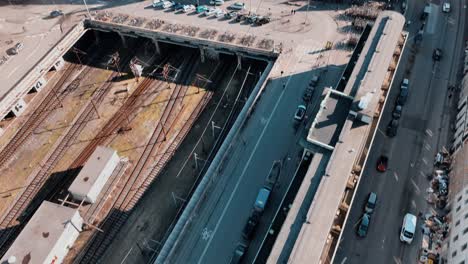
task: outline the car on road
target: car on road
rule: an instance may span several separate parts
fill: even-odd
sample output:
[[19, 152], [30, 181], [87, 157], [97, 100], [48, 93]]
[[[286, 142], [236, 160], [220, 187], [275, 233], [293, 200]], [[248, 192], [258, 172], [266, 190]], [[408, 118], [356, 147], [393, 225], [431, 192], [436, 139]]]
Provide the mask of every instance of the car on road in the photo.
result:
[[267, 16], [258, 16], [254, 24], [258, 26], [259, 26], [269, 23], [271, 20], [271, 18]]
[[397, 104], [402, 106], [406, 103], [408, 96], [408, 89], [402, 89], [400, 92], [400, 93], [397, 100]]
[[402, 113], [402, 105], [399, 105], [397, 104], [394, 109], [392, 113], [393, 118], [395, 119], [399, 119], [401, 117]]
[[260, 219], [260, 215], [256, 212], [254, 212], [249, 218], [243, 229], [242, 234], [243, 238], [248, 241], [249, 241], [252, 239], [255, 232], [255, 230], [258, 224]]
[[449, 2], [445, 2], [444, 4], [443, 2], [442, 10], [443, 12], [448, 13], [450, 12], [451, 8], [451, 7]]
[[387, 127], [386, 134], [387, 132], [387, 136], [392, 137], [396, 136], [399, 123], [400, 122], [396, 119], [392, 119]]
[[401, 90], [405, 89], [408, 89], [409, 85], [409, 79], [405, 78], [402, 80], [402, 82], [400, 88]]
[[63, 15], [63, 12], [60, 10], [54, 10], [50, 12], [50, 17], [53, 18]]
[[229, 9], [238, 10], [242, 10], [246, 8], [245, 5], [246, 4], [241, 2], [237, 2], [229, 6]]
[[376, 206], [377, 201], [377, 197], [376, 193], [372, 192], [370, 193], [369, 193], [367, 201], [364, 209], [365, 213], [369, 214], [370, 216], [373, 213]]
[[414, 237], [416, 229], [417, 218], [414, 214], [407, 213], [404, 217], [400, 234], [400, 239], [402, 242], [410, 244], [412, 241]]
[[312, 87], [308, 87], [305, 91], [303, 95], [303, 99], [305, 102], [309, 102], [310, 101], [312, 97], [314, 92], [314, 88]]
[[365, 237], [367, 234], [370, 223], [370, 215], [366, 213], [364, 213], [361, 218], [360, 223], [357, 230], [357, 235], [360, 237]]
[[212, 0], [208, 3], [210, 3], [210, 5], [220, 5], [224, 4], [224, 0]]
[[295, 113], [294, 118], [295, 120], [300, 122], [301, 121], [304, 119], [306, 112], [306, 106], [304, 105], [299, 105], [297, 108], [296, 112]]
[[378, 158], [377, 162], [377, 166], [376, 167], [377, 171], [381, 172], [385, 172], [387, 170], [388, 162], [388, 157], [382, 155]]
[[199, 5], [201, 6], [197, 6], [196, 9], [196, 13], [200, 14], [206, 12], [209, 8], [205, 5]]
[[439, 48], [435, 48], [437, 49], [434, 49], [432, 57], [434, 61], [440, 61], [442, 57], [442, 50]]
[[234, 251], [234, 253], [230, 261], [230, 264], [236, 264], [241, 263], [242, 259], [246, 252], [248, 248], [248, 245], [241, 242], [241, 243], [238, 244]]

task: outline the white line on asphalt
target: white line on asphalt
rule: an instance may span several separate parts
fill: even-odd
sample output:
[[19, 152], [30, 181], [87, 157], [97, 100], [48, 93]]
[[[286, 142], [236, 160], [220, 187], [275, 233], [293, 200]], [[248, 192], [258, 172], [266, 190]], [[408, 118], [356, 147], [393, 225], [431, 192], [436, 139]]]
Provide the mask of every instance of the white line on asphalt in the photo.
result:
[[399, 180], [398, 176], [396, 172], [392, 173], [394, 174], [394, 178], [396, 179], [397, 182]]
[[426, 129], [426, 131], [425, 131], [428, 136], [432, 137], [433, 135], [432, 131], [430, 129]]
[[428, 165], [428, 163], [426, 159], [424, 158], [421, 159], [424, 164], [427, 165]]
[[413, 199], [411, 202], [411, 206], [416, 209], [417, 207], [415, 200]]
[[425, 149], [429, 151], [431, 148], [430, 143], [429, 145], [426, 141], [425, 145]]
[[348, 257], [344, 257], [341, 263], [342, 264], [344, 264], [346, 262], [347, 258]]
[[422, 171], [420, 171], [421, 176], [425, 177], [426, 176], [424, 172]]
[[416, 191], [417, 194], [420, 194], [420, 189], [413, 179], [410, 179], [411, 182]]
[[[202, 260], [208, 249], [214, 236], [216, 233], [223, 218], [226, 213], [233, 198], [240, 184], [255, 153], [259, 145], [261, 140], [263, 137], [272, 118], [278, 107], [281, 100], [284, 95], [288, 85], [293, 75], [291, 74], [286, 82], [285, 87], [282, 91], [272, 111], [271, 112], [266, 125], [264, 127], [261, 134], [257, 141], [241, 174], [237, 181], [235, 186], [229, 198], [229, 199], [225, 205], [223, 210], [212, 232], [212, 234], [207, 243], [197, 263], [202, 263]], [[302, 48], [298, 62], [303, 57], [304, 53], [304, 48]], [[294, 72], [298, 64], [296, 63], [292, 71], [290, 72]]]

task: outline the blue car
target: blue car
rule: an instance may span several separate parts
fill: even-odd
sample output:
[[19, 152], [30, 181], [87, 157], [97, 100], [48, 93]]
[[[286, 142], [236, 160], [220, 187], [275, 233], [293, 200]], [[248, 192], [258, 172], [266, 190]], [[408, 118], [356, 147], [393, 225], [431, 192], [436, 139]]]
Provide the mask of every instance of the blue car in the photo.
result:
[[361, 219], [360, 224], [358, 227], [357, 231], [357, 235], [360, 237], [365, 237], [367, 234], [370, 222], [370, 215], [366, 213], [364, 213]]

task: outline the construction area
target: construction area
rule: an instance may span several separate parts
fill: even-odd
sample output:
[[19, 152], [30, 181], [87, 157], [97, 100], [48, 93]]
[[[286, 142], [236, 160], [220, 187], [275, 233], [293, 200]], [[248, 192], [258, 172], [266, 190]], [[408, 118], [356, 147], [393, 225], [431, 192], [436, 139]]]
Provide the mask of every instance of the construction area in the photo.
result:
[[[3, 201], [0, 205], [0, 214], [4, 216], [0, 223], [0, 251], [4, 260], [30, 260], [34, 263], [51, 260], [81, 263], [97, 263], [131, 214], [136, 210], [140, 219], [146, 219], [146, 225], [136, 227], [143, 233], [151, 220], [151, 233], [162, 240], [180, 212], [182, 201], [189, 198], [206, 166], [211, 159], [265, 70], [267, 61], [220, 53], [202, 52], [198, 49], [161, 42], [155, 44], [151, 39], [136, 36], [130, 37], [111, 32], [88, 30], [65, 54], [59, 64], [51, 68], [23, 98], [25, 109], [18, 114], [10, 110], [1, 123], [3, 134], [0, 139], [0, 191]], [[71, 208], [80, 215], [84, 224], [69, 253], [53, 259], [36, 259], [34, 254], [15, 251], [15, 240], [27, 225], [39, 207], [47, 201], [59, 207]], [[143, 209], [149, 205], [157, 207], [157, 215], [146, 215]], [[49, 219], [33, 219], [31, 225], [37, 225]], [[49, 232], [42, 232], [43, 238], [49, 237]], [[146, 194], [152, 199], [143, 199]]]

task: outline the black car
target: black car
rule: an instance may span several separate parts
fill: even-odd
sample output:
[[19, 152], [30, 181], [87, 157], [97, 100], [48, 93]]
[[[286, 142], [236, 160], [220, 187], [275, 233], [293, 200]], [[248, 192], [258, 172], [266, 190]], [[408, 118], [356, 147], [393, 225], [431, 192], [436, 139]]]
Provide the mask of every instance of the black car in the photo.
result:
[[442, 57], [442, 50], [438, 48], [434, 49], [432, 57], [434, 61], [440, 61]]
[[234, 253], [231, 259], [230, 264], [236, 264], [240, 263], [248, 248], [248, 245], [241, 243], [239, 243], [234, 251]]
[[397, 100], [397, 104], [401, 106], [402, 106], [406, 103], [408, 96], [408, 89], [402, 89], [400, 92], [400, 94]]
[[174, 11], [178, 11], [183, 10], [184, 5], [181, 3], [175, 3], [177, 4], [173, 5], [173, 9]]
[[245, 226], [244, 227], [242, 234], [245, 239], [249, 241], [251, 240], [255, 232], [256, 226], [258, 225], [259, 221], [259, 216], [255, 213], [253, 213], [249, 218]]
[[398, 120], [394, 119], [393, 118], [387, 127], [387, 131], [386, 129], [387, 136], [392, 137], [396, 136], [399, 123]]

